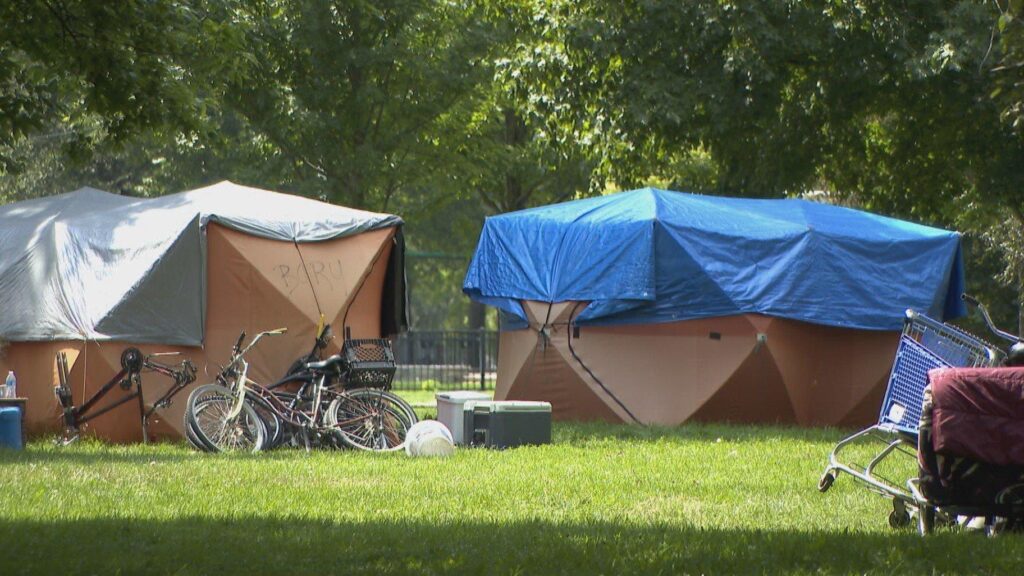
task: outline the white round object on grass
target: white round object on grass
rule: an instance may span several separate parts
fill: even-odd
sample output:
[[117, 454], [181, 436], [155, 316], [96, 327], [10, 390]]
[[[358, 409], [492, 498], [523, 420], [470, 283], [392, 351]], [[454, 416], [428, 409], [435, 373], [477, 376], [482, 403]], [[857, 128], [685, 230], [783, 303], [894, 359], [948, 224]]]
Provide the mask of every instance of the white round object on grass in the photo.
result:
[[424, 420], [413, 425], [406, 434], [405, 447], [406, 453], [410, 456], [449, 456], [453, 454], [455, 449], [453, 436], [447, 427], [441, 422], [434, 420]]

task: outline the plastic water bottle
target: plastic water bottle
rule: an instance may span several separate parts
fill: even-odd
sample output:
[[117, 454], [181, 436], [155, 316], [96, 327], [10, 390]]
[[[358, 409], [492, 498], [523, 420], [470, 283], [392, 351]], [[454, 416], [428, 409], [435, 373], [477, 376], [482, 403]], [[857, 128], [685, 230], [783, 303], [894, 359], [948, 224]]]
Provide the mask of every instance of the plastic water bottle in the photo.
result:
[[5, 383], [5, 390], [4, 390], [6, 398], [16, 398], [16, 377], [13, 370], [8, 372]]

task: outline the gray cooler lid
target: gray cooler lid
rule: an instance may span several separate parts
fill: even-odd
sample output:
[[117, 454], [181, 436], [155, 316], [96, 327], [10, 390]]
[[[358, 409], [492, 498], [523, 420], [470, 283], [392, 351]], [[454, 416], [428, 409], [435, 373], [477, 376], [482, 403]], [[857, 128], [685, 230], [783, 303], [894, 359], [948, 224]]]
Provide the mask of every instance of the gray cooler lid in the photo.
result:
[[447, 391], [445, 392], [439, 392], [435, 394], [435, 400], [443, 400], [451, 402], [465, 402], [475, 400], [490, 400], [491, 394], [473, 391]]
[[464, 406], [464, 410], [471, 410], [481, 412], [503, 413], [510, 412], [551, 412], [551, 404], [547, 402], [537, 401], [469, 401]]
[[491, 405], [495, 402], [488, 400], [471, 400], [463, 403], [463, 412], [470, 412], [477, 411], [482, 412], [491, 412]]
[[551, 403], [540, 401], [501, 401], [492, 403], [492, 412], [551, 412]]

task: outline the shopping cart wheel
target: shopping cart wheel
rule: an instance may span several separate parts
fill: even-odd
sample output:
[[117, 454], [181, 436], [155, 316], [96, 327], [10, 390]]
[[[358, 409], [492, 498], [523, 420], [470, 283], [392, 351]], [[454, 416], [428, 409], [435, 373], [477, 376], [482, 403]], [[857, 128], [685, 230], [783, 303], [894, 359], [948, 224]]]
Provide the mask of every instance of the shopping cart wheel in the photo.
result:
[[818, 487], [819, 491], [823, 493], [829, 490], [835, 480], [835, 474], [831, 471], [826, 471], [822, 476], [819, 481]]
[[888, 515], [888, 521], [891, 528], [901, 528], [907, 526], [910, 522], [910, 515], [902, 501], [894, 500], [894, 510]]
[[894, 511], [888, 515], [888, 521], [891, 528], [899, 528], [907, 526], [910, 521], [910, 515], [905, 511], [901, 513]]

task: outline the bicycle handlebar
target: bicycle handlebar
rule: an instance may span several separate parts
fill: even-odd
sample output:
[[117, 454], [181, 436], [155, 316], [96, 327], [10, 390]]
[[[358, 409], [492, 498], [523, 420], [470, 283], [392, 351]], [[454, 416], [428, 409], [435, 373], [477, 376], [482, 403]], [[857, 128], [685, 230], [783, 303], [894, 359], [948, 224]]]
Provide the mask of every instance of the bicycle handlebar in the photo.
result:
[[234, 345], [233, 350], [237, 352], [241, 350], [241, 346], [245, 338], [246, 333], [243, 329], [240, 334], [237, 340]]
[[985, 306], [975, 298], [963, 292], [960, 297], [965, 303], [978, 309], [982, 316], [988, 328], [992, 333], [1005, 340], [1016, 343], [1021, 340], [1018, 336], [1011, 334], [1000, 329], [995, 325], [988, 312]]
[[265, 336], [272, 335], [279, 335], [287, 332], [287, 328], [283, 327], [277, 329], [260, 332], [254, 337], [244, 349], [240, 349], [240, 343], [244, 340], [245, 332], [242, 332], [234, 348], [231, 360], [224, 370], [232, 368], [240, 360]]
[[279, 329], [270, 330], [261, 332], [256, 335], [245, 349], [246, 351], [250, 349], [261, 339], [265, 336], [275, 335], [279, 335], [283, 334], [287, 332], [287, 328], [277, 328]]

